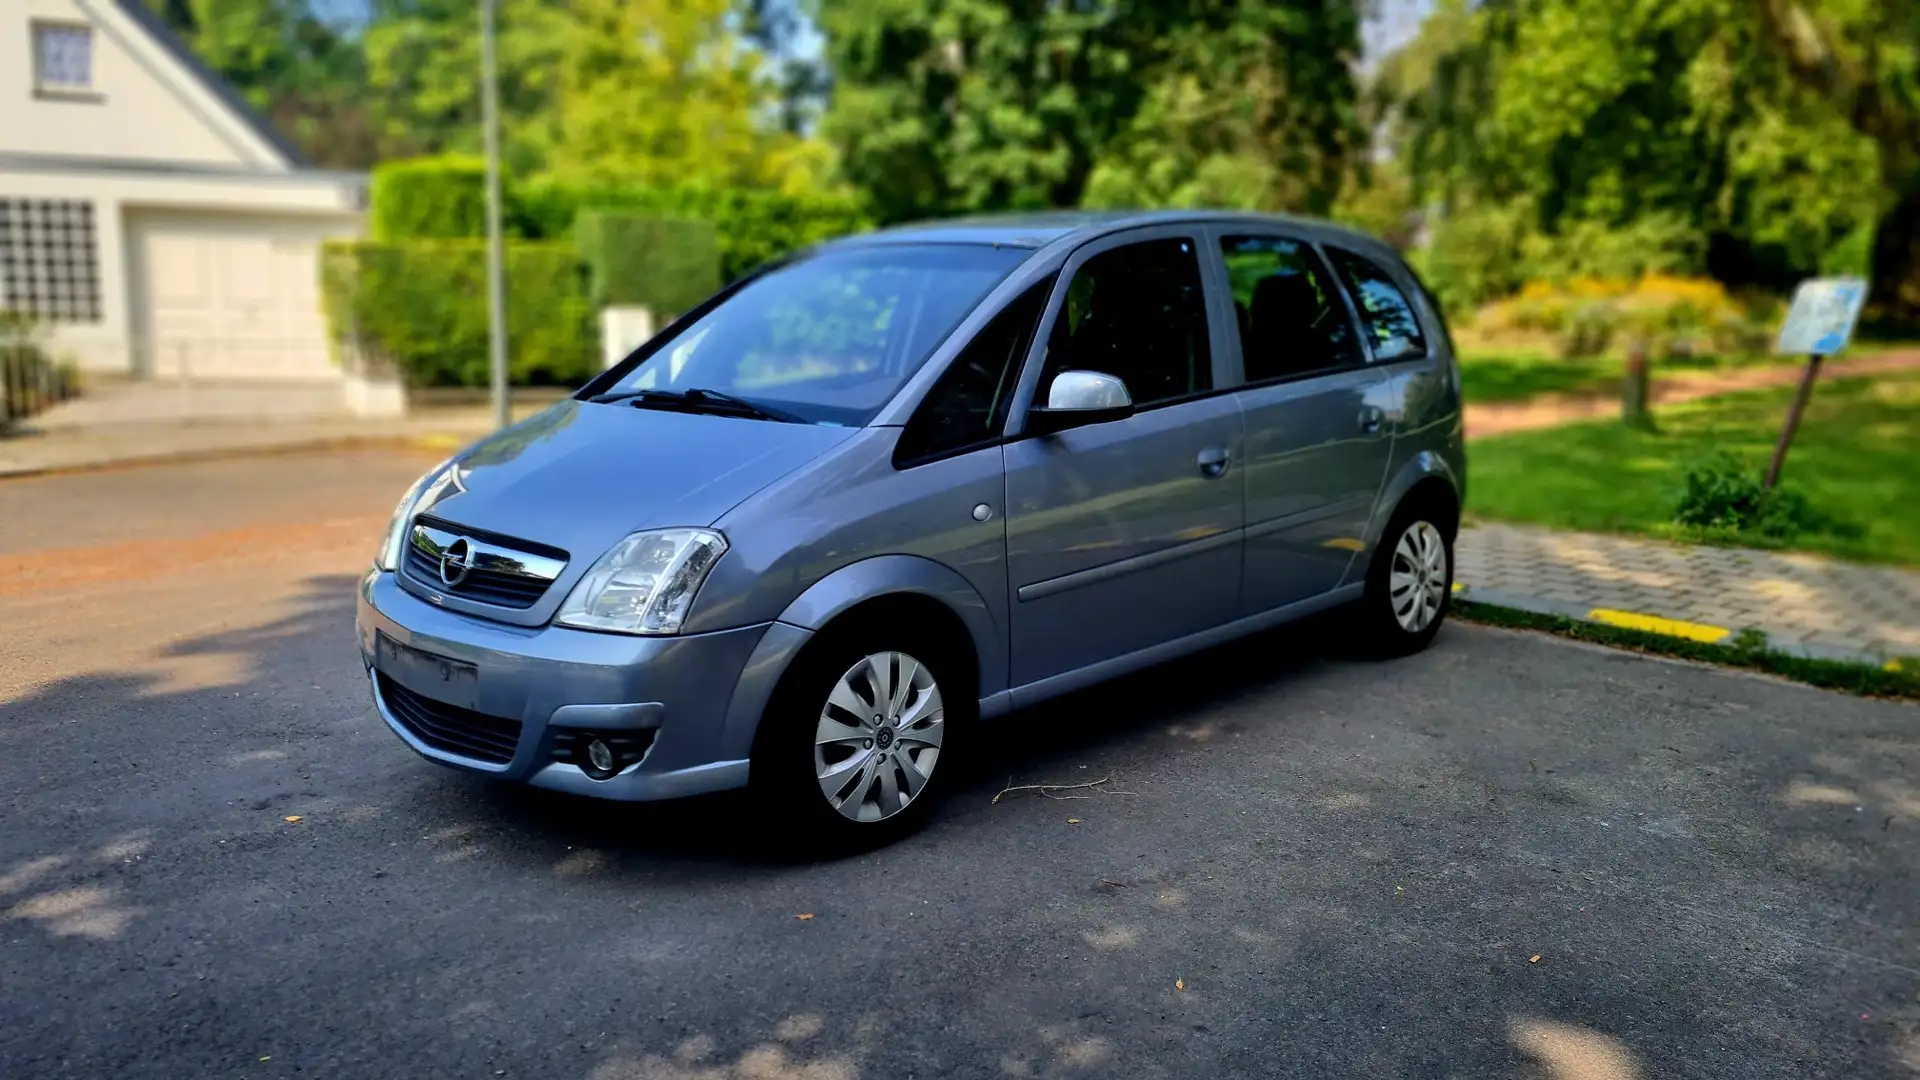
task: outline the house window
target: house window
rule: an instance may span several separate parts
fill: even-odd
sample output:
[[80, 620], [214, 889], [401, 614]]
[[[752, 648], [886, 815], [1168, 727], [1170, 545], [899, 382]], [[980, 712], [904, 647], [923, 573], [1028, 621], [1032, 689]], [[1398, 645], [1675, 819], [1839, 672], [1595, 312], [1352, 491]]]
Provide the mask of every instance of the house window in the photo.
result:
[[94, 213], [91, 202], [0, 198], [0, 306], [38, 319], [55, 322], [99, 322], [102, 307]]
[[91, 29], [83, 25], [36, 22], [33, 26], [36, 89], [42, 92], [56, 94], [90, 94], [94, 89], [92, 35]]

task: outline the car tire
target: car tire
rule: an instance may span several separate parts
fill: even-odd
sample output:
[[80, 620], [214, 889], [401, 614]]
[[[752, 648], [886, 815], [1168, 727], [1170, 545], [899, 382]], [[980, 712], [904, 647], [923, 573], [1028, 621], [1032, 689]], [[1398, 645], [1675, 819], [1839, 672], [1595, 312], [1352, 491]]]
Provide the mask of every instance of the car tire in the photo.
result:
[[919, 828], [956, 769], [955, 750], [963, 742], [977, 704], [971, 677], [935, 636], [875, 624], [827, 630], [802, 654], [769, 703], [754, 750], [750, 781], [763, 811], [785, 839], [806, 850], [832, 852], [869, 849], [894, 842]]
[[1405, 656], [1425, 649], [1435, 637], [1451, 608], [1457, 514], [1441, 499], [1431, 496], [1406, 501], [1398, 508], [1383, 531], [1366, 577], [1365, 592], [1354, 613], [1359, 645], [1370, 654], [1381, 657]]

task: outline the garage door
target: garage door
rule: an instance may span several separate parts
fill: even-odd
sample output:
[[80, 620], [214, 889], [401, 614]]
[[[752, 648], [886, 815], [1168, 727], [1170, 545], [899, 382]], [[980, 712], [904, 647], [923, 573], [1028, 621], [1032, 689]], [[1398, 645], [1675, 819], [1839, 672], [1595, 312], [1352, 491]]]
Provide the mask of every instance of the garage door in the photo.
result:
[[330, 360], [317, 280], [319, 242], [340, 230], [321, 223], [267, 219], [226, 219], [211, 217], [148, 220], [135, 228], [136, 246], [142, 270], [135, 303], [143, 304], [146, 370], [163, 377], [303, 379], [332, 377], [338, 373]]

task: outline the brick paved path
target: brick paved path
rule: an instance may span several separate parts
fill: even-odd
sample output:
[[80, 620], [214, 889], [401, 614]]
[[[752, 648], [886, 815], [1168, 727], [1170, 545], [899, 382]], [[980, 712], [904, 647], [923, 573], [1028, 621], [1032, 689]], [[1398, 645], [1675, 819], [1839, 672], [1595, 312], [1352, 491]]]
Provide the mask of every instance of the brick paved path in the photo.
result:
[[1464, 528], [1459, 540], [1457, 576], [1467, 597], [1583, 617], [1598, 609], [1658, 616], [1736, 632], [1751, 626], [1765, 630], [1773, 643], [1817, 656], [1920, 656], [1920, 570], [1841, 563], [1814, 555], [1671, 544], [1650, 540], [1549, 530], [1502, 524], [1481, 524]]

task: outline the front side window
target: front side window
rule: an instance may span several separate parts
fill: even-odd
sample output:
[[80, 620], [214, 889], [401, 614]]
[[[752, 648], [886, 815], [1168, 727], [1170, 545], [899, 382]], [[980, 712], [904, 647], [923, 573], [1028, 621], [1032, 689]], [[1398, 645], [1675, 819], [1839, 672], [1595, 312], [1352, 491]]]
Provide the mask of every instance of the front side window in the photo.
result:
[[1308, 244], [1288, 238], [1253, 236], [1225, 236], [1220, 243], [1235, 305], [1247, 383], [1254, 383], [1352, 367], [1363, 361], [1349, 313], [1324, 265]]
[[1416, 359], [1426, 354], [1426, 346], [1419, 322], [1408, 299], [1386, 270], [1370, 260], [1341, 249], [1330, 249], [1332, 258], [1361, 311], [1372, 344], [1375, 361], [1382, 362]]
[[829, 251], [777, 269], [743, 287], [657, 349], [609, 390], [615, 394], [644, 390], [717, 391], [814, 423], [857, 427], [869, 421], [972, 308], [1031, 253], [1024, 250], [978, 245], [934, 245], [928, 244]]
[[1051, 277], [1029, 289], [1005, 307], [958, 354], [903, 432], [896, 458], [906, 463], [946, 455], [995, 440], [1002, 436], [1014, 387], [1052, 284]]
[[1064, 370], [1087, 370], [1113, 375], [1124, 381], [1135, 405], [1141, 407], [1205, 391], [1213, 386], [1202, 280], [1194, 245], [1187, 239], [1164, 239], [1125, 245], [1091, 257], [1076, 271], [1050, 335], [1039, 391], [1042, 404], [1053, 377]]
[[36, 83], [38, 89], [56, 92], [87, 92], [93, 88], [91, 28], [85, 26], [55, 23], [34, 23], [33, 34]]

